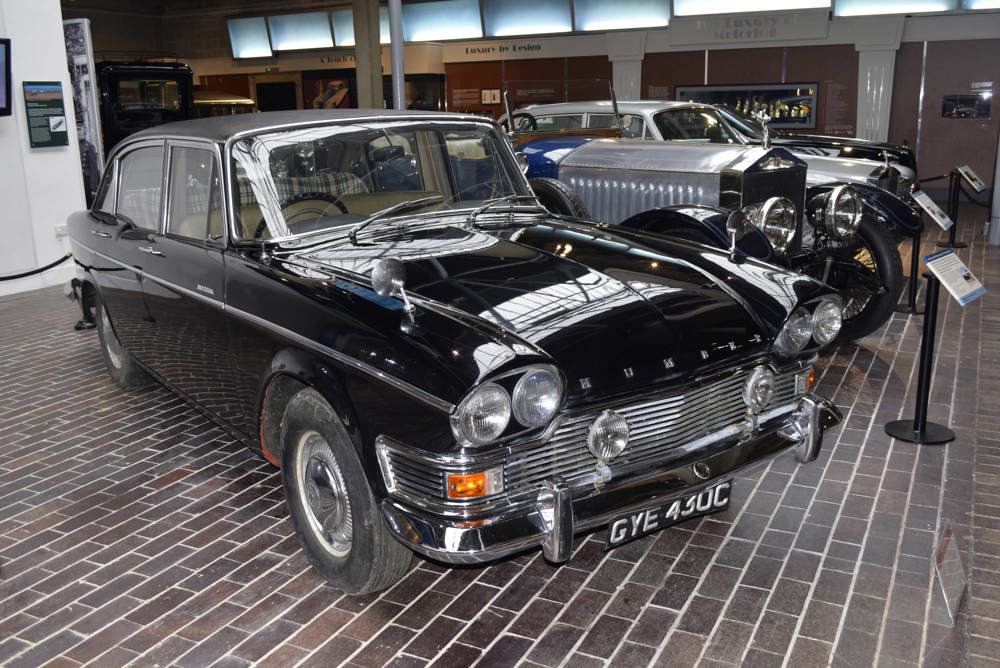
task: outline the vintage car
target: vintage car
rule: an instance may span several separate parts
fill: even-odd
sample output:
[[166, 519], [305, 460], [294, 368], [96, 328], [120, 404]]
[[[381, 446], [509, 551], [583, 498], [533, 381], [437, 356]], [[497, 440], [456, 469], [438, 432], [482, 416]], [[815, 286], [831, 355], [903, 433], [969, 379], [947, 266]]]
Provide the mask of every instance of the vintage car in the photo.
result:
[[888, 320], [898, 302], [905, 283], [896, 230], [903, 229], [908, 237], [921, 229], [921, 217], [897, 197], [876, 187], [841, 182], [807, 188], [807, 164], [784, 149], [707, 143], [647, 142], [627, 139], [595, 138], [556, 131], [514, 135], [512, 140], [526, 162], [532, 188], [550, 211], [644, 231], [670, 235], [726, 249], [732, 244], [727, 227], [729, 212], [739, 210], [762, 231], [762, 235], [747, 235], [736, 244], [740, 253], [788, 266], [839, 289], [844, 302], [843, 338], [852, 340], [874, 332]]
[[[528, 131], [587, 129], [600, 131], [617, 127], [614, 111], [615, 104], [622, 118], [621, 137], [658, 141], [736, 145], [763, 145], [765, 132], [760, 121], [725, 106], [676, 101], [639, 101], [589, 101], [536, 105], [513, 112], [514, 129]], [[809, 166], [808, 182], [810, 186], [842, 182], [874, 186], [885, 189], [904, 199], [909, 197], [911, 188], [916, 181], [916, 167], [914, 155], [908, 148], [856, 139], [782, 133], [768, 129], [769, 145], [786, 147]], [[505, 114], [499, 121], [506, 126]]]
[[[538, 547], [555, 563], [570, 559], [573, 534], [604, 527], [609, 548], [682, 520], [725, 508], [738, 471], [786, 451], [803, 463], [817, 458], [824, 430], [841, 420], [836, 408], [813, 391], [816, 351], [836, 338], [841, 322], [840, 298], [817, 280], [751, 259], [736, 263], [724, 252], [663, 237], [554, 217], [537, 203], [504, 137], [489, 120], [458, 115], [374, 110], [333, 110], [235, 115], [170, 124], [131, 136], [111, 155], [96, 205], [68, 220], [82, 304], [94, 316], [109, 375], [123, 387], [137, 387], [153, 377], [199, 407], [281, 470], [291, 519], [311, 564], [334, 585], [352, 594], [386, 589], [406, 572], [414, 552], [448, 563], [484, 562]], [[746, 229], [734, 215], [734, 237]]]

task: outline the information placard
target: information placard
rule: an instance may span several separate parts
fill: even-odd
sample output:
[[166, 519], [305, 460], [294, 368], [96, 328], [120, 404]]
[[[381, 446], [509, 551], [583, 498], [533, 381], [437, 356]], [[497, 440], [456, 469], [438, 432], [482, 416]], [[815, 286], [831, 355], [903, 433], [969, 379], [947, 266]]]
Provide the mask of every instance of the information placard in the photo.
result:
[[927, 267], [960, 305], [965, 306], [986, 293], [985, 287], [975, 278], [971, 272], [956, 254], [951, 250], [943, 250], [924, 257], [924, 261]]
[[64, 146], [68, 145], [68, 130], [61, 82], [23, 82], [23, 90], [28, 124], [30, 144], [31, 148]]
[[912, 193], [912, 197], [925, 212], [944, 230], [950, 229], [955, 224], [946, 213], [923, 191], [917, 190]]
[[970, 186], [978, 193], [984, 192], [987, 188], [985, 184], [968, 165], [959, 165], [957, 170]]

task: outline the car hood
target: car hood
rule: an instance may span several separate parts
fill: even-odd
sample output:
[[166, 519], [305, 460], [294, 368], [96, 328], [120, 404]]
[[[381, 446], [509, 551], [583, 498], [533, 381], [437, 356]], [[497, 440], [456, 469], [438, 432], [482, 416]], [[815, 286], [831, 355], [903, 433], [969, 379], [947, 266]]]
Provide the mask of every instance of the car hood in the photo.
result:
[[[538, 218], [534, 224], [487, 233], [465, 225], [425, 224], [364, 235], [364, 246], [339, 243], [296, 252], [292, 259], [299, 267], [351, 276], [363, 291], [375, 264], [386, 256], [402, 260], [406, 271], [405, 290], [415, 307], [412, 318], [399, 311], [401, 330], [412, 345], [438, 356], [468, 387], [493, 374], [531, 362], [552, 361], [566, 376], [570, 399], [615, 393], [646, 385], [684, 379], [765, 353], [785, 316], [801, 298], [803, 284], [811, 281], [763, 263], [730, 264], [725, 256], [701, 247], [663, 241], [658, 248], [590, 226]], [[399, 308], [399, 299], [383, 299], [390, 308]]]

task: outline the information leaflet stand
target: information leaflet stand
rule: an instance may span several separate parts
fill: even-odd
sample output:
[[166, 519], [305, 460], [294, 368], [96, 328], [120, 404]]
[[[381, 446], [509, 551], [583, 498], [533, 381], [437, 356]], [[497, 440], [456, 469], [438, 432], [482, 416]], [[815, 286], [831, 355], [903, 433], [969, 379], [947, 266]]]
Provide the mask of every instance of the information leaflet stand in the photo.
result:
[[[986, 186], [982, 181], [968, 165], [959, 165], [948, 174], [949, 181], [948, 192], [948, 215], [955, 224], [958, 220], [959, 205], [961, 194], [961, 181], [965, 181], [975, 192], [980, 193], [986, 190]], [[957, 224], [950, 228], [948, 242], [938, 242], [938, 247], [951, 248], [962, 248], [967, 247], [968, 243], [956, 240], [957, 230]]]
[[942, 283], [960, 305], [964, 306], [985, 294], [986, 290], [952, 250], [944, 250], [925, 257], [924, 261], [929, 271], [924, 274], [927, 285], [924, 323], [920, 351], [915, 417], [911, 420], [897, 420], [885, 424], [885, 432], [892, 437], [903, 441], [927, 445], [948, 443], [955, 439], [955, 433], [947, 427], [927, 420], [930, 385], [934, 364], [933, 358], [939, 288]]
[[[912, 238], [907, 304], [903, 305], [896, 305], [895, 312], [916, 315], [924, 313], [917, 305], [918, 280], [921, 242], [921, 234], [919, 230]], [[912, 192], [912, 198], [931, 219], [946, 231], [954, 227], [954, 223], [948, 215], [922, 190]]]

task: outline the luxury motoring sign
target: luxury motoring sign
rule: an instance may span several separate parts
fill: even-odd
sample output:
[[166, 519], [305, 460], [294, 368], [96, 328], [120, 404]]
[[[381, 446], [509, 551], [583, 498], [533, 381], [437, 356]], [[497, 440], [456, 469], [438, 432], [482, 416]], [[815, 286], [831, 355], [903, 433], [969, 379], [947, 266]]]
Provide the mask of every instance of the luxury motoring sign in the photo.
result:
[[592, 35], [560, 36], [530, 39], [498, 40], [452, 43], [445, 44], [442, 48], [442, 62], [468, 62], [481, 61], [592, 55], [607, 53], [605, 35]]
[[768, 13], [756, 13], [696, 18], [675, 17], [671, 22], [669, 33], [670, 44], [679, 45], [710, 44], [750, 44], [758, 42], [823, 38], [827, 36], [829, 25], [828, 12], [824, 10], [819, 12], [801, 12], [774, 14]]

